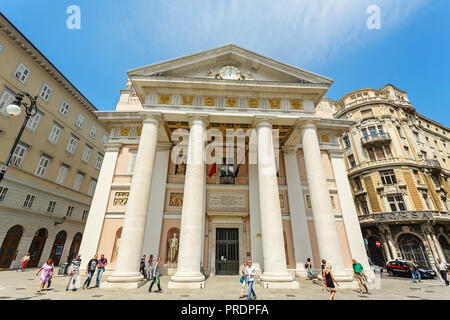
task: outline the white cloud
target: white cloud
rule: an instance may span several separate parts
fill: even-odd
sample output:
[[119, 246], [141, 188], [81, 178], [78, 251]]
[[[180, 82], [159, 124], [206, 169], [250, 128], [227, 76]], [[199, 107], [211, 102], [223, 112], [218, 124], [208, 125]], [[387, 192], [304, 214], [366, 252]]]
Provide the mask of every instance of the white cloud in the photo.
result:
[[[382, 36], [392, 32], [415, 14], [428, 0], [302, 0], [260, 0], [256, 1], [244, 0], [193, 0], [187, 1], [163, 0], [161, 1], [144, 1], [137, 3], [131, 2], [123, 27], [129, 30], [127, 37], [132, 37], [134, 49], [140, 51], [158, 47], [167, 52], [167, 58], [192, 53], [228, 43], [233, 43], [266, 55], [271, 56], [292, 64], [311, 67], [323, 63], [339, 54], [364, 45], [373, 40], [375, 36]], [[368, 30], [366, 26], [368, 15], [366, 11], [367, 7], [374, 4], [381, 7], [382, 30]]]

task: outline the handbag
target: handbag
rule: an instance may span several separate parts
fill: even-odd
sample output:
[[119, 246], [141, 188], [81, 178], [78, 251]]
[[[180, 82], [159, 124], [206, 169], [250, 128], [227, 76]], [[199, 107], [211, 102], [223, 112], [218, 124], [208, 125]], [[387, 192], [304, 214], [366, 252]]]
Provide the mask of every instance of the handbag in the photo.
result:
[[242, 275], [240, 279], [240, 283], [243, 283], [244, 281], [244, 275]]

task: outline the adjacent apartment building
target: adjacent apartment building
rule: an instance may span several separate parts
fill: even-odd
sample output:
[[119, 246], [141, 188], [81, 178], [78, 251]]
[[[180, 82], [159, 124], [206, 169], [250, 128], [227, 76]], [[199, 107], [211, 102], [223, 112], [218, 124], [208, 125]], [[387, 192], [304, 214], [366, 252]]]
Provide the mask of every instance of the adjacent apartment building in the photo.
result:
[[96, 188], [97, 180], [104, 156], [104, 144], [107, 138], [107, 132], [93, 112], [97, 110], [20, 31], [0, 13], [0, 165], [4, 164], [24, 119], [24, 110], [19, 116], [10, 116], [5, 109], [14, 99], [16, 94], [23, 91], [27, 92], [33, 96], [38, 95], [38, 113], [28, 121], [26, 128], [15, 151], [5, 177], [0, 183], [0, 239], [2, 243], [0, 251], [0, 269], [16, 268], [25, 254], [31, 252], [30, 267], [40, 266], [49, 257], [54, 259], [56, 265], [67, 261], [79, 248], [92, 197]]
[[406, 92], [388, 84], [379, 90], [373, 89], [362, 89], [351, 92], [334, 103], [335, 117], [339, 119], [350, 119], [356, 121], [341, 137], [341, 143], [345, 149], [347, 170], [368, 254], [374, 264], [382, 265], [389, 260], [414, 258], [420, 265], [432, 267], [438, 257], [450, 263], [450, 217], [449, 213], [450, 137], [449, 128], [418, 113], [410, 102]]

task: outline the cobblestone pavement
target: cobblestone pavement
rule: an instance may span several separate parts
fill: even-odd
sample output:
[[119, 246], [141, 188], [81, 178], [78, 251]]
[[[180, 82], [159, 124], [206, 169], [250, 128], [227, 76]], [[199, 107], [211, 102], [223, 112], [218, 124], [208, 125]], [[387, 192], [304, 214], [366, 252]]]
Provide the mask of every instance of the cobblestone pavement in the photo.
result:
[[[239, 300], [240, 285], [238, 276], [215, 276], [207, 279], [205, 289], [193, 290], [184, 290], [166, 289], [170, 276], [161, 277], [161, 283], [164, 293], [148, 293], [149, 283], [137, 289], [131, 290], [114, 290], [97, 288], [74, 291], [65, 291], [66, 276], [54, 276], [50, 289], [37, 293], [40, 278], [35, 276], [37, 269], [23, 272], [11, 271], [0, 271], [0, 300], [90, 300], [94, 299], [107, 300], [156, 300], [160, 299], [169, 300]], [[383, 274], [381, 281], [381, 289], [373, 290], [370, 295], [363, 294], [351, 289], [338, 289], [335, 299], [340, 300], [450, 300], [450, 287], [445, 287], [438, 278], [431, 280], [425, 280], [421, 283], [412, 283], [410, 278], [393, 278]], [[304, 279], [296, 278], [300, 283], [300, 289], [264, 289], [256, 283], [254, 287], [259, 300], [327, 300], [330, 293], [324, 293], [320, 286]], [[103, 280], [107, 280], [108, 272], [103, 275]], [[83, 274], [82, 281], [86, 278]]]

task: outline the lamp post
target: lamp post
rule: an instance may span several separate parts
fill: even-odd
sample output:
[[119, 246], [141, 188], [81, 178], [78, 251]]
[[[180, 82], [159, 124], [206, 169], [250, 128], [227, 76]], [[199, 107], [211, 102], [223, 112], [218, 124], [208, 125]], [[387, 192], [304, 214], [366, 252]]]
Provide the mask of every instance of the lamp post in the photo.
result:
[[[38, 96], [33, 97], [29, 94], [25, 92], [19, 92], [16, 96], [14, 101], [8, 106], [7, 106], [6, 110], [10, 115], [15, 116], [19, 115], [21, 112], [21, 107], [24, 107], [26, 115], [21, 128], [16, 138], [4, 165], [1, 167], [0, 174], [0, 182], [1, 182], [5, 174], [13, 154], [20, 139], [27, 123], [30, 118], [36, 115], [37, 111], [37, 105], [36, 103]], [[22, 101], [24, 97], [29, 98], [29, 104]]]

